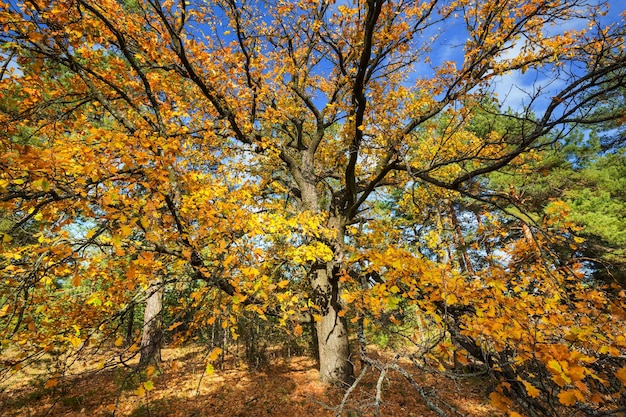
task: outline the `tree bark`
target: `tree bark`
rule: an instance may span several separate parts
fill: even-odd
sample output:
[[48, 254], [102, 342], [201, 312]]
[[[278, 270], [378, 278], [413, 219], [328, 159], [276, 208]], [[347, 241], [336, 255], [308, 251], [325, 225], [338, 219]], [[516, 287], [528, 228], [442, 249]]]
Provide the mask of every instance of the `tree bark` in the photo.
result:
[[160, 351], [161, 347], [162, 327], [161, 316], [163, 297], [163, 287], [160, 280], [152, 283], [148, 289], [148, 297], [146, 301], [146, 306], [144, 314], [144, 321], [140, 349], [140, 359], [139, 366], [144, 367], [152, 361], [159, 363], [161, 359]]
[[[340, 298], [340, 282], [337, 273], [343, 257], [345, 230], [346, 221], [339, 213], [339, 209], [331, 207], [330, 214], [327, 223], [328, 228], [336, 230], [336, 234], [333, 244], [333, 259], [327, 262], [319, 261], [312, 264], [309, 273], [309, 279], [312, 291], [311, 296], [319, 315], [316, 320], [315, 324], [319, 357], [320, 380], [333, 385], [350, 385], [354, 380], [354, 369], [351, 361], [347, 322], [344, 315], [340, 313], [342, 309]], [[316, 181], [313, 168], [312, 155], [305, 153], [303, 159], [303, 175], [300, 182], [302, 196], [303, 208], [315, 212], [319, 212], [319, 198], [316, 188]]]
[[134, 301], [129, 307], [127, 315], [126, 331], [125, 340], [126, 346], [131, 346], [133, 343], [134, 324], [135, 314], [135, 306]]
[[316, 327], [319, 356], [320, 380], [335, 385], [350, 385], [354, 379], [354, 370], [350, 355], [347, 320], [344, 316], [339, 314], [342, 309], [339, 299], [339, 281], [333, 272], [331, 263], [315, 265], [311, 279], [314, 302], [319, 309], [320, 317], [316, 322]]

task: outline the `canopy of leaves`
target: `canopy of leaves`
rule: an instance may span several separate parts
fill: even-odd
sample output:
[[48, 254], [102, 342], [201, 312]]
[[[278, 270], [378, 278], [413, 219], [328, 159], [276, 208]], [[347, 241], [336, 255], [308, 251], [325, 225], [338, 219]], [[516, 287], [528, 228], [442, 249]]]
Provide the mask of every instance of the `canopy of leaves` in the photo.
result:
[[[611, 413], [624, 398], [625, 290], [590, 281], [578, 250], [584, 251], [582, 236], [610, 247], [600, 257], [623, 257], [623, 151], [601, 155], [577, 164], [567, 153], [548, 154], [545, 150], [574, 141], [573, 128], [620, 122], [625, 114], [620, 100], [626, 69], [623, 20], [602, 24], [607, 5], [579, 0], [458, 0], [331, 2], [198, 1], [30, 0], [20, 3], [0, 0], [1, 43], [0, 106], [0, 233], [0, 337], [3, 347], [16, 350], [20, 363], [7, 365], [6, 373], [49, 351], [77, 352], [96, 347], [119, 349], [120, 319], [143, 298], [157, 276], [165, 289], [167, 324], [176, 342], [193, 337], [216, 323], [234, 340], [243, 332], [237, 322], [252, 317], [275, 324], [299, 338], [305, 321], [316, 323], [321, 364], [341, 363], [322, 378], [352, 383], [347, 330], [359, 333], [361, 361], [382, 373], [394, 368], [419, 390], [419, 384], [395, 362], [385, 365], [366, 356], [366, 336], [383, 329], [402, 325], [405, 343], [399, 353], [424, 368], [471, 362], [485, 368], [498, 384], [491, 401], [505, 408], [515, 399], [531, 415], [561, 415], [563, 406], [591, 414]], [[505, 112], [494, 97], [496, 84], [513, 75], [535, 79], [521, 110]], [[437, 52], [448, 44], [446, 30], [460, 31], [449, 56]], [[526, 193], [534, 196], [532, 206], [524, 207]], [[133, 342], [124, 354], [131, 356], [138, 348]], [[566, 182], [561, 198], [553, 192]]]

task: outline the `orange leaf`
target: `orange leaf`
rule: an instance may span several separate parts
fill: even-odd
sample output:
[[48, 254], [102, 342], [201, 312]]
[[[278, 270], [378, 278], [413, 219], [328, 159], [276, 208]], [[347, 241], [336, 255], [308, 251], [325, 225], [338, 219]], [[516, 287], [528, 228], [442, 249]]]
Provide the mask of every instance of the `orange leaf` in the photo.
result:
[[182, 324], [182, 322], [176, 322], [174, 323], [167, 328], [168, 331], [170, 331], [176, 328]]
[[535, 398], [539, 396], [540, 394], [540, 392], [535, 386], [528, 382], [524, 381], [522, 381], [525, 386], [527, 392], [530, 397]]
[[626, 366], [617, 370], [615, 374], [620, 381], [625, 385], [626, 385]]
[[578, 401], [584, 401], [584, 397], [580, 391], [576, 389], [572, 389], [570, 390], [562, 391], [558, 396], [560, 402], [566, 406], [570, 406], [574, 405]]
[[568, 373], [571, 378], [573, 382], [580, 381], [585, 378], [584, 374], [585, 370], [583, 367], [576, 365], [571, 365]]
[[45, 383], [44, 387], [45, 389], [49, 389], [55, 387], [58, 383], [58, 379], [56, 378], [51, 378]]
[[495, 407], [499, 409], [506, 410], [511, 403], [511, 401], [512, 400], [498, 392], [493, 391], [489, 396], [491, 401], [491, 404]]

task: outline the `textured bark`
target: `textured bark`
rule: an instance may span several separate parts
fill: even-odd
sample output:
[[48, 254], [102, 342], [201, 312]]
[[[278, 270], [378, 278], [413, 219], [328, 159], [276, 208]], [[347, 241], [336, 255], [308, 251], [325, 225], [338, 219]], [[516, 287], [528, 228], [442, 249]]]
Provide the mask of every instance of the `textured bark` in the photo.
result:
[[129, 307], [127, 314], [126, 332], [125, 339], [126, 346], [129, 346], [133, 344], [133, 340], [135, 312], [135, 305], [133, 302]]
[[144, 314], [144, 321], [140, 349], [140, 367], [146, 366], [149, 362], [160, 362], [161, 358], [160, 354], [162, 331], [161, 324], [161, 316], [163, 296], [163, 288], [160, 282], [156, 282], [148, 288], [148, 297], [146, 301], [146, 306]]
[[320, 379], [325, 382], [337, 385], [351, 384], [354, 379], [354, 370], [350, 355], [347, 321], [344, 316], [340, 316], [341, 306], [339, 300], [339, 280], [333, 275], [331, 263], [324, 265], [318, 265], [314, 271], [311, 280], [313, 291], [314, 301], [319, 310], [321, 318], [316, 323], [316, 327], [320, 364]]
[[[344, 316], [339, 314], [342, 309], [340, 298], [340, 283], [336, 272], [342, 261], [346, 220], [337, 213], [339, 209], [331, 208], [331, 214], [326, 225], [337, 232], [333, 245], [333, 259], [328, 262], [318, 262], [313, 264], [309, 273], [309, 278], [312, 290], [311, 297], [317, 308], [317, 313], [320, 317], [315, 324], [319, 357], [320, 379], [324, 382], [336, 385], [352, 384], [354, 377], [354, 370], [350, 355], [347, 321]], [[298, 175], [302, 193], [302, 201], [305, 209], [315, 212], [319, 210], [319, 198], [316, 188], [316, 181], [313, 168], [312, 155], [304, 153], [302, 165], [304, 174]]]
[[310, 344], [310, 348], [316, 362], [317, 366], [319, 370], [320, 358], [317, 331], [317, 326], [315, 322], [311, 319], [308, 323], [310, 327], [311, 337]]

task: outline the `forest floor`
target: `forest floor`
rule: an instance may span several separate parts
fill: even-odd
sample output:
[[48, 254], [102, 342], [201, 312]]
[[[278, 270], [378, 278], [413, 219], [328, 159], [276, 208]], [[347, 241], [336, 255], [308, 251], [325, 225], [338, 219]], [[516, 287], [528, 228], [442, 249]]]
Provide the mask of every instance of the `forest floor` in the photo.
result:
[[[70, 375], [52, 384], [43, 368], [20, 372], [0, 387], [0, 417], [81, 416], [180, 417], [209, 417], [304, 416], [329, 417], [337, 415], [337, 405], [341, 403], [345, 390], [330, 387], [318, 381], [318, 372], [312, 359], [302, 356], [274, 359], [265, 370], [251, 371], [241, 364], [227, 361], [223, 370], [206, 371], [206, 353], [199, 348], [187, 347], [163, 350], [163, 362], [159, 369], [150, 368], [141, 375], [128, 373], [129, 368], [113, 367], [94, 372], [93, 363], [74, 364]], [[445, 407], [451, 404], [461, 415], [483, 417], [502, 416], [502, 412], [495, 409], [489, 403], [486, 381], [474, 377], [452, 378], [444, 374], [426, 373], [413, 369], [413, 375], [430, 399]], [[398, 373], [390, 371], [383, 380], [380, 416], [407, 417], [428, 417], [438, 415], [429, 409], [420, 395]], [[373, 416], [378, 373], [371, 372], [363, 378], [346, 403], [342, 416]]]

